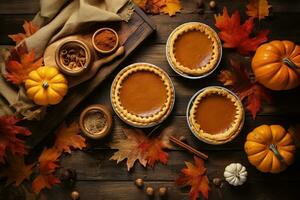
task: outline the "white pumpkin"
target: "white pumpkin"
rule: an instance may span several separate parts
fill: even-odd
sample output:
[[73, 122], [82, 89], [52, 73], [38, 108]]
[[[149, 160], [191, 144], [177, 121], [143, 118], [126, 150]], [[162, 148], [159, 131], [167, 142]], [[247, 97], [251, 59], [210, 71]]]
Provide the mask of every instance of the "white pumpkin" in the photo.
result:
[[247, 179], [247, 172], [245, 167], [239, 163], [232, 163], [226, 167], [224, 173], [225, 180], [230, 184], [234, 186], [238, 186], [243, 184]]

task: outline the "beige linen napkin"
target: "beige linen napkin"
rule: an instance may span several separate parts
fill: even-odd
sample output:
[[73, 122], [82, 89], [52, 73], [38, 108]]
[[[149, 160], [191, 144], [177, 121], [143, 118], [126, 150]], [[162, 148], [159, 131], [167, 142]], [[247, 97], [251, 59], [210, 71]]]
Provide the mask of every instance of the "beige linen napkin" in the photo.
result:
[[[33, 23], [39, 26], [40, 28], [37, 32], [24, 41], [28, 49], [34, 49], [37, 56], [42, 56], [47, 45], [61, 38], [75, 33], [82, 29], [86, 28], [91, 25], [97, 23], [113, 21], [129, 20], [130, 17], [133, 12], [133, 5], [130, 0], [40, 0], [41, 8], [33, 20]], [[30, 120], [35, 119], [40, 120], [45, 113], [46, 107], [38, 107], [29, 100], [25, 94], [24, 87], [18, 88], [5, 81], [4, 77], [0, 77], [0, 115], [11, 114], [11, 113], [20, 114], [25, 118]], [[0, 58], [0, 62], [1, 72], [5, 71], [5, 64], [4, 60]], [[25, 44], [21, 42], [20, 45]]]

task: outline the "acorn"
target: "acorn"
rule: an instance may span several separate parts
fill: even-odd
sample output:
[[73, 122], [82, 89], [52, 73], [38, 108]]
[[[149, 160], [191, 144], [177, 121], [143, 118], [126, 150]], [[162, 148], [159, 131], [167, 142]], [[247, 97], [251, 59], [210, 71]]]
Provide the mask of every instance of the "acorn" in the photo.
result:
[[135, 185], [140, 188], [142, 188], [144, 185], [144, 180], [140, 178], [139, 178], [135, 180]]
[[212, 10], [216, 8], [216, 2], [214, 1], [210, 1], [209, 4], [210, 9], [212, 9]]
[[154, 189], [151, 187], [149, 185], [146, 189], [146, 194], [150, 197], [152, 197], [154, 194]]
[[72, 191], [70, 197], [71, 195], [71, 199], [74, 200], [78, 200], [80, 197], [80, 195], [78, 191]]
[[160, 187], [158, 193], [161, 198], [166, 198], [168, 193], [168, 188], [163, 186], [164, 187]]
[[197, 8], [202, 8], [204, 5], [203, 0], [197, 0]]
[[222, 184], [222, 179], [217, 177], [213, 179], [213, 183], [218, 187], [220, 187]]

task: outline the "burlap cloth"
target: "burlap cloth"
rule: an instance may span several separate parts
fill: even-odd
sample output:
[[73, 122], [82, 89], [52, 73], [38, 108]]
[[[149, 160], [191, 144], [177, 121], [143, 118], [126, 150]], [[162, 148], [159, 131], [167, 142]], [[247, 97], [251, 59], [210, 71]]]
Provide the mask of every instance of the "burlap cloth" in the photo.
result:
[[[37, 56], [41, 56], [48, 44], [49, 44], [61, 38], [75, 33], [84, 28], [85, 29], [93, 24], [97, 23], [123, 20], [128, 21], [132, 13], [132, 3], [128, 0], [40, 0], [40, 10], [34, 18], [32, 22], [40, 28], [37, 32], [20, 43], [20, 45], [26, 44], [27, 49], [34, 49]], [[20, 115], [24, 118], [30, 120], [36, 119], [39, 120], [45, 115], [46, 108], [34, 105], [27, 97], [23, 87], [17, 87], [7, 82], [2, 75], [0, 78], [0, 115], [12, 115], [10, 114]], [[9, 53], [9, 48], [4, 47], [1, 50], [0, 64], [1, 72], [5, 72], [5, 61]]]

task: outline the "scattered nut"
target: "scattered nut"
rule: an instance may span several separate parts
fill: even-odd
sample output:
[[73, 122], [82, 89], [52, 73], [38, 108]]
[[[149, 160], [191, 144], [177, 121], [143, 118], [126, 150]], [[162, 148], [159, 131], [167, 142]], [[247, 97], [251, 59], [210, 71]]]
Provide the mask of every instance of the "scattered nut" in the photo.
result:
[[71, 195], [71, 199], [74, 200], [78, 200], [80, 196], [80, 195], [78, 191], [72, 191], [70, 197]]
[[213, 179], [213, 183], [218, 187], [220, 187], [222, 184], [222, 179], [217, 177]]
[[197, 8], [202, 8], [204, 5], [203, 0], [197, 0]]
[[209, 2], [209, 6], [211, 9], [215, 9], [216, 7], [216, 2], [215, 1], [211, 1]]
[[153, 196], [154, 194], [154, 189], [151, 187], [149, 185], [146, 189], [146, 194], [149, 196]]
[[142, 188], [144, 185], [144, 180], [140, 178], [139, 178], [135, 180], [135, 185], [140, 188]]
[[165, 198], [166, 197], [168, 192], [168, 188], [166, 187], [160, 187], [158, 192], [160, 197], [163, 198]]

